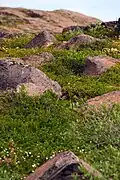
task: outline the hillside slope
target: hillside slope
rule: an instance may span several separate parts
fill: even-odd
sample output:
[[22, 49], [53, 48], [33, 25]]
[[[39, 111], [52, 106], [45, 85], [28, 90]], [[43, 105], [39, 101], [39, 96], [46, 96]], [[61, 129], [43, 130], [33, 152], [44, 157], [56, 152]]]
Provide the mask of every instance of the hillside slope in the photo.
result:
[[32, 10], [21, 8], [14, 8], [4, 7], [0, 7], [0, 29], [8, 31], [8, 26], [10, 32], [37, 32], [45, 29], [50, 30], [54, 32], [61, 32], [63, 28], [68, 26], [75, 25], [87, 25], [93, 22], [96, 22], [97, 20], [96, 18], [90, 17], [80, 13], [67, 10], [62, 10], [48, 11], [36, 10]]
[[[60, 10], [48, 12], [33, 10], [5, 8], [0, 8], [0, 20], [1, 24], [0, 35], [0, 180], [33, 180], [40, 179], [44, 180], [57, 179], [69, 179], [73, 180], [78, 179], [120, 180], [120, 97], [120, 44], [119, 33], [115, 31], [114, 22], [110, 22], [87, 27], [74, 28], [74, 30], [66, 33], [51, 34], [47, 29], [53, 30], [53, 32], [61, 31], [63, 27], [70, 25], [80, 24], [84, 25], [97, 20], [71, 11]], [[56, 156], [59, 152], [63, 152], [65, 156], [60, 157], [58, 162]], [[16, 31], [25, 33], [14, 37]], [[70, 156], [67, 159], [67, 154], [74, 154], [78, 157]], [[37, 169], [42, 169], [40, 174], [36, 173]], [[55, 162], [54, 167], [50, 162]], [[72, 152], [74, 153], [66, 153], [66, 151]], [[5, 28], [8, 33], [5, 34]], [[38, 32], [33, 35], [32, 32]], [[76, 165], [75, 159], [78, 159]], [[112, 24], [113, 28], [109, 28]], [[44, 29], [46, 31], [39, 32]]]

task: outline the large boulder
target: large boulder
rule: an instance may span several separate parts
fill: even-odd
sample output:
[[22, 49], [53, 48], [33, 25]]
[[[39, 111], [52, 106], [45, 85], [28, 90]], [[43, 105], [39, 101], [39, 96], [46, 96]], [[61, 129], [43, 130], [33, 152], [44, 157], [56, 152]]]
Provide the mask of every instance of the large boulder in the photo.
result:
[[114, 29], [118, 21], [110, 21], [106, 22], [102, 22], [101, 25], [101, 26], [105, 26], [103, 27]]
[[[44, 164], [42, 166], [35, 170], [35, 172], [30, 175], [25, 179], [28, 180], [68, 180], [81, 179], [87, 180], [88, 178], [82, 171], [83, 167], [87, 172], [91, 173], [93, 177], [97, 177], [101, 178], [102, 176], [99, 172], [92, 168], [92, 167], [82, 160], [81, 160], [71, 152], [63, 152], [58, 154], [50, 160], [49, 160]], [[73, 177], [73, 174], [76, 174], [76, 177]], [[80, 165], [80, 169], [79, 167]]]
[[59, 96], [61, 95], [61, 88], [59, 84], [57, 82], [53, 81], [50, 79], [42, 72], [40, 70], [33, 67], [29, 66], [22, 65], [15, 62], [0, 60], [0, 90], [4, 90], [3, 91], [10, 89], [17, 89], [18, 91], [20, 90], [22, 85], [24, 85], [29, 95], [36, 95], [43, 94], [45, 91], [50, 90], [51, 90]]
[[68, 41], [59, 46], [59, 48], [68, 49], [77, 49], [82, 46], [89, 45], [96, 42], [100, 41], [100, 40], [91, 36], [83, 34], [79, 34], [81, 35], [78, 35], [72, 38]]
[[89, 107], [93, 107], [98, 108], [102, 106], [109, 107], [111, 107], [111, 105], [120, 103], [120, 91], [112, 91], [114, 92], [107, 93], [100, 96], [98, 96], [94, 98], [89, 99], [87, 102], [87, 103]]
[[36, 36], [29, 42], [23, 47], [27, 48], [31, 48], [42, 47], [44, 46], [44, 47], [54, 44], [55, 41], [56, 43], [56, 40], [54, 36], [48, 31], [43, 31]]
[[100, 75], [105, 72], [106, 72], [107, 69], [111, 68], [111, 67], [116, 65], [116, 63], [120, 63], [120, 60], [119, 59], [115, 59], [111, 57], [100, 56], [96, 56], [94, 57], [90, 57], [86, 58], [85, 63], [84, 70], [84, 74], [87, 75], [95, 76]]

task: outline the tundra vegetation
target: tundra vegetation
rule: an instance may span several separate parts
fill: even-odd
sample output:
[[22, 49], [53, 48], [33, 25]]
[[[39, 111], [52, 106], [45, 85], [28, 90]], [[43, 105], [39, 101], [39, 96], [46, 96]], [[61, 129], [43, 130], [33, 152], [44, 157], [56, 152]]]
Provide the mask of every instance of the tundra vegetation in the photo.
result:
[[0, 58], [11, 57], [20, 58], [31, 55], [38, 54], [42, 52], [50, 52], [55, 57], [53, 61], [38, 67], [41, 70], [47, 74], [52, 79], [57, 81], [61, 86], [65, 95], [66, 96], [58, 100], [58, 97], [50, 91], [45, 93], [41, 96], [33, 97], [28, 96], [24, 90], [19, 93], [1, 92], [0, 95], [0, 171], [0, 179], [13, 180], [22, 179], [35, 170], [35, 168], [39, 166], [58, 152], [68, 150], [73, 151], [78, 157], [82, 158], [95, 168], [102, 173], [105, 179], [112, 179], [116, 180], [120, 179], [120, 104], [111, 106], [110, 109], [103, 107], [99, 111], [91, 110], [87, 111], [84, 106], [84, 102], [89, 99], [103, 94], [117, 90], [120, 90], [120, 66], [119, 64], [111, 68], [101, 75], [96, 77], [87, 76], [82, 74], [82, 70], [86, 57], [90, 56], [105, 55], [120, 59], [120, 40], [113, 36], [114, 32], [103, 27], [97, 26], [97, 27], [84, 32], [76, 31], [63, 34], [57, 34], [56, 36], [59, 45], [62, 41], [67, 41], [76, 35], [83, 33], [99, 38], [105, 38], [104, 42], [99, 43], [95, 43], [89, 46], [83, 46], [76, 50], [71, 50], [59, 49], [52, 45], [46, 48], [39, 48], [25, 49], [24, 45], [34, 37], [34, 34], [25, 34], [11, 38], [5, 38], [0, 43]]

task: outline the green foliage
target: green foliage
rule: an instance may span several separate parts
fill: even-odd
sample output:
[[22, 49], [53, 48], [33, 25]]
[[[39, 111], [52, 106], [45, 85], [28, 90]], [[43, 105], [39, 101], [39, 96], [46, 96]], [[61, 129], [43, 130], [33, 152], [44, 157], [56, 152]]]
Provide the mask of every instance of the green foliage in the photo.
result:
[[[84, 103], [87, 99], [115, 90], [120, 90], [120, 65], [117, 65], [98, 77], [90, 77], [82, 74], [84, 62], [85, 58], [89, 56], [108, 55], [113, 57], [120, 58], [119, 49], [120, 51], [119, 40], [116, 41], [110, 40], [110, 31], [99, 26], [97, 27], [86, 32], [86, 33], [99, 38], [105, 38], [106, 40], [100, 43], [96, 43], [89, 46], [85, 46], [81, 47], [77, 50], [58, 50], [53, 46], [46, 48], [39, 48], [25, 49], [24, 45], [32, 39], [33, 35], [24, 35], [20, 37], [5, 39], [1, 44], [0, 53], [0, 57], [22, 57], [33, 54], [38, 54], [42, 52], [51, 52], [55, 57], [53, 61], [39, 68], [42, 70], [52, 79], [58, 81], [66, 95], [65, 96], [64, 100], [60, 100], [52, 92], [46, 92], [42, 97], [29, 97], [24, 91], [19, 94], [6, 93], [0, 92], [0, 142], [0, 179], [7, 179], [16, 180], [24, 177], [35, 170], [35, 168], [39, 166], [58, 152], [68, 150], [72, 151], [81, 158], [85, 159], [90, 164], [104, 174], [105, 179], [109, 179], [111, 178], [117, 180], [120, 176], [119, 169], [120, 165], [119, 161], [120, 157], [119, 149], [120, 139], [120, 105], [115, 105], [109, 109], [102, 108], [100, 111], [83, 111]], [[65, 41], [81, 33], [80, 31], [76, 31], [65, 34], [61, 34], [55, 36], [60, 41]]]
[[114, 38], [116, 34], [115, 35], [115, 31], [109, 28], [107, 28], [103, 26], [102, 27], [99, 23], [95, 28], [91, 28], [88, 30], [83, 33], [85, 33], [94, 37], [102, 39], [107, 38]]
[[60, 34], [56, 34], [56, 36], [55, 36], [58, 41], [67, 41], [76, 36], [83, 33], [82, 29], [81, 31], [79, 30], [75, 31], [72, 31], [61, 34], [60, 32]]
[[0, 54], [0, 58], [5, 57], [12, 57], [17, 58], [18, 57], [22, 58], [23, 57], [35, 54], [37, 54], [41, 53], [42, 49], [41, 51], [41, 48], [33, 48], [29, 49], [21, 48], [11, 48], [13, 49], [9, 48], [2, 48]]
[[[96, 42], [89, 45], [88, 46], [88, 48], [94, 50], [94, 51], [97, 50], [101, 50], [102, 52], [103, 48], [111, 48], [113, 46], [111, 41], [107, 40], [100, 40], [102, 41], [99, 40], [97, 41]], [[87, 46], [83, 47], [86, 48]]]
[[34, 35], [32, 34], [27, 34], [29, 35], [24, 35], [18, 36], [14, 38], [8, 38], [4, 39], [1, 46], [5, 48], [11, 49], [14, 48], [23, 48], [25, 44], [27, 44], [32, 38], [33, 40]]
[[109, 39], [113, 38], [114, 39], [116, 35], [116, 33], [114, 29], [103, 27], [105, 26], [100, 26], [102, 25], [98, 23], [96, 26], [97, 27], [91, 27], [85, 30], [75, 30], [67, 32], [62, 34], [58, 34], [56, 35], [56, 39], [59, 41], [67, 41], [72, 38], [76, 36], [77, 35], [82, 34], [84, 33], [97, 38], [104, 39]]
[[23, 57], [29, 55], [27, 56], [34, 54], [39, 54], [40, 50], [40, 48], [25, 49], [24, 46], [35, 36], [32, 34], [27, 34], [29, 35], [24, 35], [18, 36], [14, 38], [8, 38], [4, 39], [1, 43], [0, 52], [0, 58], [5, 57]]
[[120, 47], [119, 49], [117, 48], [104, 48], [101, 50], [107, 54], [105, 55], [112, 56], [114, 58], [118, 58], [119, 60], [120, 56]]
[[68, 94], [69, 99], [73, 100], [74, 101], [79, 101], [79, 99], [88, 98], [94, 97], [98, 95], [101, 95], [110, 91], [116, 90], [120, 90], [120, 85], [119, 87], [120, 79], [120, 67], [119, 65], [109, 70], [101, 76], [97, 77], [91, 77], [82, 75], [84, 60], [89, 54], [92, 56], [99, 55], [100, 51], [85, 50], [77, 52], [73, 51], [61, 50], [63, 51], [57, 51], [53, 53], [56, 58], [53, 62], [45, 65], [42, 69], [43, 70], [53, 79], [59, 82], [60, 84], [63, 88]]
[[117, 66], [110, 68], [112, 69], [107, 70], [107, 72], [102, 75], [101, 74], [100, 81], [103, 82], [110, 84], [108, 85], [119, 87], [120, 85], [120, 64], [116, 65]]
[[[114, 106], [110, 111], [104, 109], [99, 112], [89, 112], [84, 114], [75, 112], [74, 109], [71, 109], [71, 103], [67, 101], [63, 101], [57, 99], [56, 96], [49, 92], [40, 97], [30, 97], [23, 93], [22, 94], [8, 95], [3, 98], [8, 100], [3, 102], [4, 106], [8, 112], [4, 111], [0, 114], [0, 124], [1, 122], [0, 131], [1, 136], [0, 147], [0, 156], [4, 161], [4, 157], [11, 158], [11, 162], [7, 167], [6, 163], [0, 167], [0, 172], [6, 172], [5, 174], [1, 173], [0, 177], [8, 177], [14, 179], [20, 179], [16, 177], [23, 177], [27, 174], [33, 171], [36, 167], [40, 165], [52, 155], [59, 151], [67, 150], [71, 150], [75, 152], [78, 156], [87, 160], [91, 164], [102, 172], [106, 179], [112, 176], [116, 180], [119, 176], [119, 161], [116, 160], [120, 158], [119, 153], [119, 141], [120, 137], [119, 132], [120, 128], [119, 124], [120, 116], [120, 106]], [[14, 148], [14, 156], [10, 154], [11, 150], [11, 147]]]
[[[69, 73], [72, 73], [72, 71], [76, 73], [77, 74], [79, 74], [79, 70], [80, 66], [82, 66], [84, 63], [85, 58], [89, 56], [89, 55], [94, 56], [100, 55], [102, 51], [98, 50], [95, 51], [89, 48], [87, 49], [88, 48], [84, 49], [84, 48], [79, 51], [69, 50], [70, 51], [66, 50], [53, 50], [51, 51], [55, 58], [54, 62], [51, 63], [46, 65], [46, 69], [47, 67], [47, 66], [53, 69], [49, 70], [52, 72], [56, 71], [55, 74], [57, 75], [61, 74], [64, 75], [64, 72], [63, 72], [65, 68], [69, 70]], [[102, 53], [103, 55], [106, 53]], [[78, 71], [77, 73], [77, 69], [78, 67]], [[62, 73], [61, 71], [62, 69]]]

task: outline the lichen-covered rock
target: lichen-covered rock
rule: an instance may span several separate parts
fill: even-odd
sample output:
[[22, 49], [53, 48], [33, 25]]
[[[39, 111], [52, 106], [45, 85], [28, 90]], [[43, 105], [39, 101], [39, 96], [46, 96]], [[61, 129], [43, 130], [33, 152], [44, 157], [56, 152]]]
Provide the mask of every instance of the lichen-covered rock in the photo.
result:
[[100, 56], [96, 56], [94, 57], [90, 57], [86, 58], [85, 63], [84, 70], [84, 74], [87, 75], [95, 76], [100, 75], [106, 71], [107, 69], [111, 68], [111, 67], [116, 65], [116, 63], [120, 63], [120, 60], [119, 59], [115, 59], [111, 57]]
[[51, 90], [59, 96], [61, 95], [61, 88], [59, 84], [57, 82], [53, 81], [50, 79], [42, 72], [38, 69], [30, 66], [26, 66], [24, 65], [18, 64], [15, 62], [0, 60], [0, 90], [17, 89], [19, 92], [20, 87], [23, 85], [25, 86], [27, 90], [29, 95], [36, 95], [43, 94], [45, 91], [50, 90]]
[[79, 34], [81, 35], [78, 35], [72, 38], [68, 41], [59, 46], [59, 48], [66, 49], [77, 49], [82, 46], [89, 45], [98, 41], [100, 41], [100, 40], [91, 36], [83, 34]]
[[[102, 176], [99, 172], [92, 168], [92, 167], [82, 160], [78, 160], [80, 159], [72, 152], [63, 152], [56, 155], [56, 156], [49, 160], [44, 164], [42, 166], [35, 170], [35, 172], [30, 175], [25, 179], [28, 180], [68, 180], [81, 179], [87, 180], [88, 178], [82, 171], [81, 169], [85, 168], [87, 172], [92, 174], [93, 177], [97, 177], [101, 178]], [[73, 174], [76, 174], [76, 178], [74, 178]]]
[[56, 41], [55, 37], [52, 35], [53, 34], [48, 31], [43, 31], [36, 36], [29, 42], [25, 45], [25, 48], [30, 48], [41, 47], [46, 46], [44, 47], [54, 44], [55, 41], [56, 43]]

